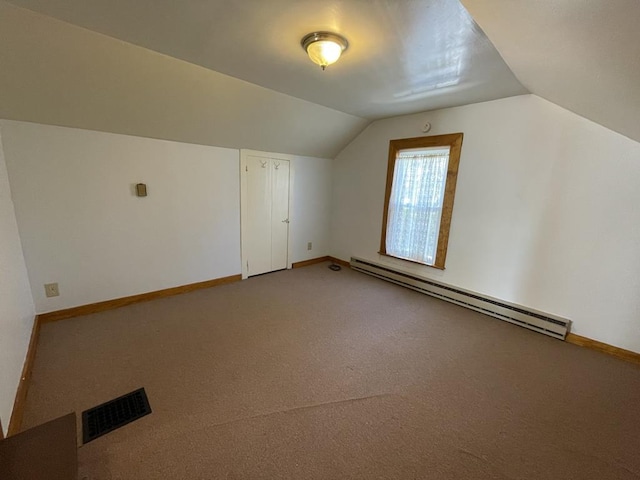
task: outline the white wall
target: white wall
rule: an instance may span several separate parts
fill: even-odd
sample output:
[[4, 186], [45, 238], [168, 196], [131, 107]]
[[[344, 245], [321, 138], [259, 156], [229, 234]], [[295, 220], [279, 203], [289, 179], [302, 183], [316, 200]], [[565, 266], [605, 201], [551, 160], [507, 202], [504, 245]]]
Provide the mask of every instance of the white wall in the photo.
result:
[[[16, 214], [36, 309], [40, 313], [232, 275], [240, 273], [239, 224], [239, 155], [237, 150], [187, 144], [74, 129], [0, 120]], [[45, 298], [43, 284], [59, 282], [60, 297]], [[135, 197], [133, 186], [138, 182], [147, 183], [149, 196], [144, 198]]]
[[[239, 151], [68, 128], [0, 120], [20, 233], [37, 311], [42, 313], [241, 273], [240, 234]], [[290, 263], [328, 255], [332, 159], [283, 155], [292, 161], [294, 182], [291, 198]], [[43, 284], [59, 282], [60, 297], [46, 298]], [[148, 184], [149, 197], [139, 198], [134, 195], [133, 186], [140, 182]], [[307, 251], [307, 242], [313, 242], [313, 250]]]
[[[352, 255], [400, 265], [411, 271], [468, 289], [565, 317], [574, 321], [573, 332], [617, 346], [640, 352], [640, 170], [640, 144], [531, 94], [484, 103], [377, 121], [371, 125], [340, 153], [334, 163], [334, 188], [332, 212], [332, 254], [346, 260]], [[423, 136], [420, 128], [427, 120], [433, 123], [431, 134], [464, 132], [464, 139], [445, 272], [378, 256], [389, 139]]]
[[0, 419], [5, 432], [8, 428], [12, 408], [27, 350], [35, 313], [18, 231], [7, 173], [1, 140], [0, 138]]
[[[292, 200], [291, 219], [292, 263], [329, 255], [330, 251], [329, 245], [332, 168], [332, 160], [319, 158], [298, 156], [293, 158], [294, 180]], [[307, 250], [307, 243], [312, 241], [312, 250]]]

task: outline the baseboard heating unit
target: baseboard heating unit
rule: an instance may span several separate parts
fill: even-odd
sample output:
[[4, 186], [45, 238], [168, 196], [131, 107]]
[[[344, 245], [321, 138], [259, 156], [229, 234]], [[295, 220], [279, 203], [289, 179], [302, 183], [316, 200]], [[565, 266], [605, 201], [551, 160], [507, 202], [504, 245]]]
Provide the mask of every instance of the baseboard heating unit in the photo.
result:
[[351, 257], [350, 265], [352, 269], [444, 300], [517, 325], [563, 340], [570, 329], [570, 320], [500, 300], [412, 274], [392, 267], [356, 257]]

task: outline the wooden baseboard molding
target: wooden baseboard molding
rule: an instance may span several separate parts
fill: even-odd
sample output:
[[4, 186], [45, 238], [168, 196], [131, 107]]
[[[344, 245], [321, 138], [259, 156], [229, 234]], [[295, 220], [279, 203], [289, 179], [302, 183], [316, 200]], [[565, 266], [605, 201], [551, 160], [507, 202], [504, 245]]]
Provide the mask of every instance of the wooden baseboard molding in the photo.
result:
[[20, 433], [21, 429], [25, 406], [36, 353], [40, 332], [41, 322], [39, 316], [35, 315], [34, 322], [26, 356], [25, 361], [20, 379], [7, 432], [7, 437]]
[[334, 257], [329, 257], [329, 260], [336, 264], [340, 265], [347, 268], [350, 268], [350, 262], [348, 261], [342, 260], [338, 258]]
[[569, 343], [599, 351], [622, 359], [640, 365], [640, 353], [633, 352], [585, 337], [580, 336], [572, 333], [568, 333], [565, 340]]
[[79, 316], [105, 311], [133, 304], [167, 297], [190, 292], [197, 290], [236, 282], [241, 280], [241, 274], [230, 276], [171, 288], [105, 301], [42, 314], [38, 315], [41, 323], [47, 323]]
[[307, 260], [293, 263], [291, 268], [299, 268], [308, 266], [319, 263], [325, 262], [330, 260], [330, 256], [322, 256], [324, 257], [319, 257], [312, 259]]
[[304, 267], [315, 264], [329, 261], [347, 268], [350, 268], [350, 262], [342, 260], [335, 257], [328, 256], [324, 256], [304, 261], [298, 262], [292, 264], [292, 268], [297, 268]]

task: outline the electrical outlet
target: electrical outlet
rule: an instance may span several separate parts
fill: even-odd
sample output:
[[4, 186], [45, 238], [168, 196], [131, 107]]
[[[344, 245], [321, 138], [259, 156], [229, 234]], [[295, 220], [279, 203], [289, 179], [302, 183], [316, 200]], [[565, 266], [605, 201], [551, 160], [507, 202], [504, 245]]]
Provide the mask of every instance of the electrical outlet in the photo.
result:
[[46, 297], [54, 297], [59, 296], [59, 292], [58, 283], [49, 283], [51, 284], [46, 284], [44, 285]]
[[312, 242], [308, 242], [307, 246], [307, 250], [309, 251], [312, 250]]

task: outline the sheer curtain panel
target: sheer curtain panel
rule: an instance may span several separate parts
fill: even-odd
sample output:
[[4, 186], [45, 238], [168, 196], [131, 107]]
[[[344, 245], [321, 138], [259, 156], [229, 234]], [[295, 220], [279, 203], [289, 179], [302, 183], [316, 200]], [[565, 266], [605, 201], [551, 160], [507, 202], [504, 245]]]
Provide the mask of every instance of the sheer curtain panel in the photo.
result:
[[447, 175], [449, 156], [449, 149], [433, 151], [400, 151], [396, 159], [391, 194], [389, 202], [386, 238], [386, 248], [389, 255], [431, 265], [435, 263]]

